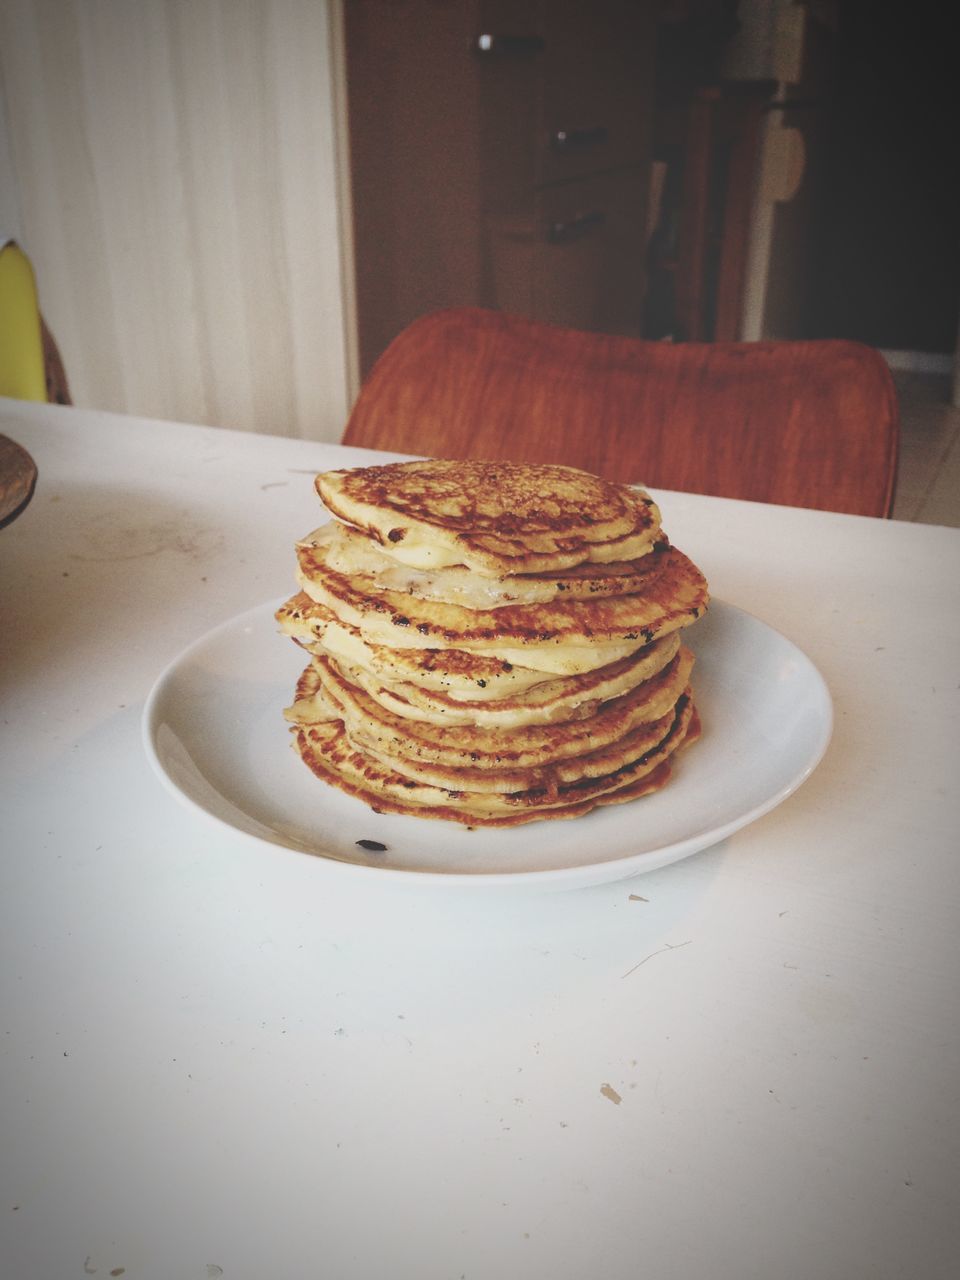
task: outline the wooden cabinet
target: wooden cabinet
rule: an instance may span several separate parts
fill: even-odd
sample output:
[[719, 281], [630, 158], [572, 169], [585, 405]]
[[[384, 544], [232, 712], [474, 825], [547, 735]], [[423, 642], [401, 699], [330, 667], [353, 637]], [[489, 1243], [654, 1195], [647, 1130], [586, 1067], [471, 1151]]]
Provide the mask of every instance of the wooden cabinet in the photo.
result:
[[345, 7], [348, 94], [358, 322], [362, 373], [396, 334], [418, 315], [440, 307], [473, 304], [515, 311], [548, 322], [611, 332], [638, 333], [641, 321], [645, 225], [651, 141], [655, 28], [658, 4], [642, 0], [401, 0], [350, 0]]

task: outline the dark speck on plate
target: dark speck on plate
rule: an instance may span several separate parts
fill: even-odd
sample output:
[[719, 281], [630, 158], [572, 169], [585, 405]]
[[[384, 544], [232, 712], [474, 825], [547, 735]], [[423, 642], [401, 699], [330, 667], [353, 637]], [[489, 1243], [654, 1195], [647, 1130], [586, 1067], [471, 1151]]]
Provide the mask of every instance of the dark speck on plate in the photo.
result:
[[384, 852], [388, 849], [386, 845], [378, 841], [370, 839], [361, 839], [354, 842], [360, 847], [369, 852]]

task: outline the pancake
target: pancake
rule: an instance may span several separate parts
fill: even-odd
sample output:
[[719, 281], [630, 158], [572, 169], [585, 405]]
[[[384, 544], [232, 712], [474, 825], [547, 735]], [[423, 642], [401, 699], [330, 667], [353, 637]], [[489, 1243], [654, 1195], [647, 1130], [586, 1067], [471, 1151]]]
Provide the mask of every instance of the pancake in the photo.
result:
[[[692, 623], [708, 605], [706, 580], [688, 558], [672, 546], [658, 557], [663, 568], [645, 592], [630, 595], [593, 597], [585, 600], [557, 600], [543, 605], [507, 605], [494, 610], [472, 610], [434, 600], [422, 600], [389, 590], [371, 594], [328, 567], [323, 547], [301, 545], [297, 550], [299, 583], [306, 594], [332, 611], [340, 621], [358, 629], [365, 640], [395, 648], [412, 647], [455, 648], [492, 653], [501, 658], [536, 669], [570, 674], [615, 661], [634, 648]], [[599, 652], [603, 662], [590, 658]]]
[[398, 563], [361, 532], [332, 520], [301, 541], [297, 546], [319, 550], [328, 569], [349, 579], [355, 590], [371, 594], [386, 590], [427, 600], [435, 600], [476, 610], [492, 609], [515, 604], [544, 604], [561, 597], [568, 600], [604, 595], [629, 594], [647, 590], [664, 567], [658, 553], [669, 549], [665, 536], [660, 532], [641, 558], [605, 564], [587, 563], [549, 573], [522, 574], [496, 578], [483, 576], [462, 565], [430, 570], [417, 569]]
[[[579, 772], [589, 767], [589, 754], [622, 742], [637, 729], [670, 714], [687, 686], [694, 658], [689, 650], [682, 648], [660, 673], [621, 697], [602, 704], [596, 714], [582, 719], [508, 729], [470, 725], [439, 726], [398, 716], [378, 705], [362, 690], [352, 684], [330, 659], [316, 658], [298, 683], [298, 698], [286, 714], [292, 723], [309, 723], [329, 718], [331, 711], [343, 721], [353, 744], [396, 761], [398, 771], [428, 762], [481, 776], [485, 771], [499, 775], [495, 785], [477, 778], [477, 789], [516, 789], [518, 782], [506, 782], [506, 771], [527, 770], [562, 761], [573, 761]], [[581, 774], [567, 769], [562, 775], [568, 782]]]
[[462, 565], [488, 576], [559, 570], [592, 561], [606, 562], [636, 559], [650, 548], [660, 525], [660, 513], [649, 495], [569, 467], [498, 462], [430, 460], [327, 472], [316, 478], [316, 490], [330, 512], [374, 539], [394, 559], [413, 568], [431, 569]]
[[[361, 668], [372, 676], [395, 685], [412, 682], [424, 691], [447, 694], [451, 699], [490, 702], [513, 695], [551, 679], [551, 674], [522, 667], [497, 657], [453, 649], [392, 649], [388, 646], [367, 642], [356, 627], [341, 623], [331, 611], [301, 592], [289, 599], [275, 614], [282, 630], [310, 653], [320, 656], [330, 653], [338, 660]], [[638, 651], [635, 646], [627, 646], [628, 656]]]
[[382, 707], [396, 715], [437, 725], [467, 725], [508, 728], [582, 718], [595, 714], [601, 703], [626, 693], [661, 670], [674, 656], [680, 645], [679, 634], [674, 633], [609, 666], [577, 675], [543, 680], [518, 692], [487, 702], [454, 697], [447, 693], [428, 689], [412, 681], [389, 684], [363, 669], [338, 660], [338, 665], [348, 680], [363, 690]]
[[604, 777], [617, 771], [632, 760], [655, 751], [667, 736], [675, 718], [672, 708], [669, 714], [638, 727], [622, 739], [615, 748], [609, 747], [564, 761], [536, 767], [509, 769], [466, 768], [446, 766], [438, 762], [424, 761], [379, 750], [370, 744], [352, 739], [347, 729], [347, 736], [358, 749], [405, 778], [450, 790], [456, 790], [470, 797], [505, 794], [544, 790], [552, 794], [559, 787], [579, 784], [591, 778]]
[[302, 759], [320, 779], [369, 804], [375, 811], [454, 821], [469, 826], [513, 826], [543, 818], [578, 817], [601, 805], [626, 802], [664, 786], [670, 777], [670, 760], [680, 748], [700, 735], [699, 721], [692, 703], [685, 696], [680, 702], [663, 738], [650, 751], [628, 762], [613, 773], [549, 789], [543, 785], [526, 791], [502, 793], [469, 793], [421, 783], [398, 774], [351, 744], [340, 721], [332, 721], [296, 730], [293, 742]]

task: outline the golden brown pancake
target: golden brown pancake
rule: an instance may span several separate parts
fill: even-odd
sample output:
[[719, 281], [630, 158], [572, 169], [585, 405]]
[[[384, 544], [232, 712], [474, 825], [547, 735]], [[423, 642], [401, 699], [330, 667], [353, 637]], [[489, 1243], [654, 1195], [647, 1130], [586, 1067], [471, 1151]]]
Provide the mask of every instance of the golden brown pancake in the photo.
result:
[[662, 740], [645, 754], [635, 758], [611, 774], [553, 787], [542, 785], [526, 791], [497, 794], [449, 790], [402, 776], [351, 744], [340, 721], [331, 721], [296, 730], [293, 738], [299, 754], [318, 777], [369, 804], [374, 810], [455, 821], [468, 826], [512, 826], [543, 818], [576, 817], [599, 805], [623, 802], [662, 787], [670, 777], [668, 761], [686, 741], [699, 735], [699, 723], [690, 700], [683, 696]]
[[[529, 669], [494, 656], [453, 649], [396, 649], [367, 641], [356, 627], [340, 622], [333, 613], [301, 592], [283, 604], [275, 614], [282, 630], [310, 653], [321, 656], [329, 653], [340, 661], [360, 666], [372, 675], [389, 683], [414, 682], [424, 690], [448, 693], [451, 698], [478, 701], [491, 701], [517, 693], [552, 678], [549, 673]], [[628, 653], [636, 652], [635, 646], [626, 646]], [[602, 662], [602, 654], [597, 654], [597, 663]]]
[[660, 526], [660, 513], [649, 495], [569, 467], [498, 462], [428, 460], [329, 472], [317, 476], [316, 488], [329, 511], [376, 540], [396, 560], [419, 569], [464, 565], [482, 574], [498, 577], [513, 573], [552, 571], [595, 560], [632, 560], [649, 548]]
[[679, 633], [673, 633], [619, 661], [593, 671], [577, 675], [543, 680], [518, 692], [490, 701], [467, 700], [408, 681], [390, 684], [367, 671], [338, 659], [337, 665], [349, 681], [364, 691], [381, 706], [397, 715], [437, 725], [468, 725], [506, 728], [584, 718], [595, 714], [602, 703], [626, 693], [661, 670], [674, 656], [680, 645]]
[[303, 539], [298, 546], [319, 551], [328, 570], [347, 577], [357, 591], [370, 595], [385, 590], [474, 609], [494, 609], [508, 605], [548, 603], [561, 597], [567, 600], [605, 595], [631, 594], [647, 590], [665, 566], [659, 554], [668, 549], [668, 541], [661, 532], [640, 559], [603, 564], [587, 563], [549, 573], [516, 574], [499, 578], [483, 576], [461, 565], [430, 570], [416, 569], [397, 562], [362, 532], [332, 520]]
[[[351, 684], [331, 660], [317, 657], [300, 678], [297, 700], [286, 715], [294, 723], [308, 723], [329, 718], [331, 712], [344, 721], [348, 735], [353, 744], [396, 761], [402, 773], [406, 764], [430, 762], [461, 771], [497, 773], [496, 785], [477, 779], [478, 789], [514, 789], [521, 784], [506, 781], [506, 771], [527, 770], [562, 761], [573, 762], [562, 774], [568, 782], [589, 766], [589, 756], [601, 750], [632, 750], [628, 735], [670, 713], [686, 689], [694, 660], [691, 652], [683, 647], [665, 669], [624, 696], [603, 703], [595, 715], [576, 720], [508, 729], [467, 726], [439, 726], [398, 716], [378, 705], [364, 692]], [[612, 756], [606, 756], [605, 772], [615, 767]]]
[[592, 652], [603, 646], [642, 645], [693, 622], [705, 608], [709, 598], [705, 578], [686, 556], [672, 547], [658, 557], [663, 563], [662, 571], [642, 594], [555, 601], [539, 605], [514, 605], [488, 610], [471, 610], [433, 600], [420, 600], [388, 589], [372, 595], [354, 585], [351, 579], [328, 568], [323, 547], [301, 546], [297, 549], [300, 583], [304, 592], [333, 612], [343, 622], [358, 629], [366, 640], [392, 647], [455, 648], [513, 656], [523, 655], [523, 665], [562, 673], [595, 667], [541, 666], [556, 660], [556, 651], [577, 650]]

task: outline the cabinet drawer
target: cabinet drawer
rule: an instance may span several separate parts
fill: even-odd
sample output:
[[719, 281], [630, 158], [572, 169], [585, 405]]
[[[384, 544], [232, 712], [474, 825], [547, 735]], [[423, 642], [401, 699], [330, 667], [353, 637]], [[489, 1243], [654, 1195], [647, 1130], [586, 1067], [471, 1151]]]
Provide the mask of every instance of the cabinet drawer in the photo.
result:
[[551, 323], [585, 329], [639, 332], [643, 291], [643, 234], [646, 181], [643, 171], [637, 168], [598, 175], [536, 191], [528, 209], [514, 215], [488, 218], [486, 233], [496, 307]]
[[650, 92], [653, 76], [657, 5], [650, 0], [593, 0], [592, 4], [525, 0], [480, 0], [477, 8], [478, 32], [474, 44], [474, 55], [492, 171], [508, 171], [515, 182], [546, 185], [616, 168], [641, 164], [649, 148], [651, 131]]
[[641, 163], [649, 147], [652, 122], [648, 105], [653, 73], [656, 6], [631, 0], [607, 0], [602, 6], [557, 4], [544, 5], [542, 83], [537, 141], [535, 182], [546, 184]]

